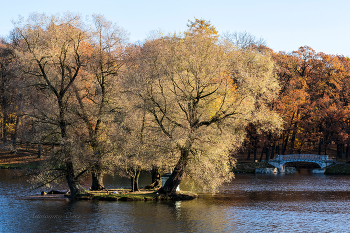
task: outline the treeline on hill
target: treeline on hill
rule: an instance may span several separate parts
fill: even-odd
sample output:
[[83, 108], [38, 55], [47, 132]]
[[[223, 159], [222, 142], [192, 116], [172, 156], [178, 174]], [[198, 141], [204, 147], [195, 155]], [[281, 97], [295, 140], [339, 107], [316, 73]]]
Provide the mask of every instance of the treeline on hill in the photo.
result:
[[276, 154], [295, 153], [318, 150], [318, 154], [327, 153], [330, 144], [336, 143], [340, 157], [344, 147], [348, 156], [349, 133], [350, 127], [348, 118], [349, 58], [318, 53], [306, 46], [292, 53], [276, 53], [265, 46], [263, 42], [246, 33], [227, 34], [221, 37], [209, 21], [196, 19], [188, 24], [188, 30], [180, 34], [154, 35], [141, 44], [128, 44], [126, 31], [98, 15], [92, 16], [90, 22], [83, 22], [77, 15], [51, 16], [32, 14], [27, 21], [17, 22], [9, 40], [2, 40], [0, 44], [0, 91], [1, 133], [3, 144], [15, 151], [18, 143], [35, 143], [39, 145], [53, 145], [39, 169], [33, 172], [32, 177], [39, 186], [65, 179], [73, 196], [85, 191], [80, 184], [80, 178], [87, 173], [92, 175], [92, 190], [104, 189], [103, 174], [116, 172], [132, 179], [132, 190], [138, 191], [138, 178], [142, 170], [153, 171], [155, 186], [160, 173], [173, 169], [172, 174], [160, 192], [172, 194], [185, 176], [204, 190], [213, 190], [233, 177], [232, 168], [235, 162], [233, 155], [243, 149], [250, 159], [257, 159], [257, 150], [265, 152], [267, 160]]

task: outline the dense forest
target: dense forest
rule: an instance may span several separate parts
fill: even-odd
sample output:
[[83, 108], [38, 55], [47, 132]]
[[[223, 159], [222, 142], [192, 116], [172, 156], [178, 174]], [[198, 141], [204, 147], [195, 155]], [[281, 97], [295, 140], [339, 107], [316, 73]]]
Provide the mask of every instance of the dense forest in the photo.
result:
[[138, 191], [138, 178], [141, 171], [152, 171], [154, 175], [153, 186], [157, 186], [157, 178], [161, 172], [172, 170], [172, 174], [160, 192], [173, 193], [185, 176], [205, 190], [212, 190], [233, 177], [232, 168], [235, 163], [234, 155], [240, 153], [246, 155], [248, 160], [269, 159], [278, 154], [309, 153], [328, 154], [331, 148], [336, 148], [336, 155], [340, 158], [349, 156], [350, 132], [349, 116], [350, 58], [339, 55], [318, 53], [306, 45], [290, 53], [276, 52], [266, 46], [264, 42], [247, 33], [219, 34], [210, 22], [197, 19], [189, 22], [187, 31], [168, 35], [155, 34], [138, 44], [129, 43], [126, 31], [99, 15], [93, 15], [89, 22], [83, 22], [77, 15], [51, 16], [32, 14], [27, 20], [16, 22], [10, 36], [0, 41], [0, 112], [2, 148], [15, 152], [19, 144], [35, 144], [45, 158], [41, 168], [33, 172], [33, 180], [42, 185], [65, 178], [73, 196], [84, 191], [80, 184], [80, 178], [88, 173], [92, 175], [92, 190], [104, 189], [103, 175], [107, 173], [117, 173], [132, 179], [132, 190]]
[[[350, 58], [339, 55], [333, 55], [315, 52], [312, 48], [305, 46], [291, 53], [287, 53], [281, 52], [277, 53], [267, 48], [257, 48], [263, 53], [270, 53], [276, 65], [276, 73], [281, 87], [279, 94], [270, 107], [281, 115], [284, 121], [283, 130], [276, 134], [272, 134], [268, 132], [260, 133], [253, 124], [246, 129], [248, 133], [245, 144], [245, 149], [249, 160], [251, 152], [256, 160], [257, 158], [257, 148], [261, 150], [260, 161], [264, 152], [266, 155], [265, 159], [273, 158], [275, 154], [311, 153], [318, 154], [331, 154], [340, 158], [345, 155], [348, 160], [349, 152], [349, 116], [349, 84]], [[329, 150], [335, 147], [335, 152]]]

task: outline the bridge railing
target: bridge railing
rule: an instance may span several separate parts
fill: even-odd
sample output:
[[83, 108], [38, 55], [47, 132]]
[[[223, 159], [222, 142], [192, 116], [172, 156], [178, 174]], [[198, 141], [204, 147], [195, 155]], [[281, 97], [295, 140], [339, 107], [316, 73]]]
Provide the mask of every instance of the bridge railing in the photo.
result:
[[288, 155], [277, 155], [275, 159], [272, 160], [276, 160], [278, 161], [295, 160], [303, 160], [320, 161], [330, 161], [334, 159], [329, 159], [328, 155], [323, 155], [305, 154], [290, 154]]

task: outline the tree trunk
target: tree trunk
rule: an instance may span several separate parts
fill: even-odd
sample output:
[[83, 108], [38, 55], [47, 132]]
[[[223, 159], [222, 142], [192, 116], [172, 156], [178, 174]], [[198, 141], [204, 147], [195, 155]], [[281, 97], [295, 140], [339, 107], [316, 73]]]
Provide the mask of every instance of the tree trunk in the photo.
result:
[[261, 156], [260, 157], [259, 162], [262, 162], [263, 155], [265, 151], [265, 147], [263, 147], [261, 152]]
[[75, 176], [72, 162], [66, 162], [66, 166], [67, 170], [66, 178], [70, 191], [70, 196], [74, 198], [77, 194], [81, 194], [86, 192], [86, 190], [81, 186], [79, 181]]
[[254, 163], [257, 159], [257, 138], [255, 138], [254, 147]]
[[276, 146], [275, 143], [273, 143], [271, 151], [271, 154], [270, 159], [274, 159], [275, 155], [275, 150]]
[[38, 158], [41, 158], [42, 156], [42, 144], [40, 143], [38, 143]]
[[176, 193], [176, 189], [181, 182], [183, 178], [185, 169], [188, 163], [189, 159], [189, 149], [187, 148], [181, 148], [181, 156], [175, 167], [173, 172], [162, 188], [160, 188], [159, 192], [161, 193], [170, 194], [174, 194]]
[[101, 166], [100, 157], [97, 157], [99, 154], [100, 154], [98, 150], [94, 149], [94, 155], [98, 158], [97, 159], [97, 160], [94, 165], [93, 164], [91, 175], [92, 173], [92, 181], [91, 190], [101, 190], [105, 189], [103, 182], [103, 177], [104, 175], [102, 171]]
[[136, 175], [134, 181], [134, 185], [133, 183], [134, 188], [132, 188], [136, 191], [139, 191], [139, 178], [141, 173], [141, 169], [139, 169], [136, 171]]
[[141, 169], [139, 167], [138, 170], [137, 168], [135, 172], [134, 170], [133, 176], [131, 178], [131, 188], [132, 192], [139, 191], [139, 187], [138, 183], [140, 174], [141, 173]]
[[337, 158], [342, 159], [343, 155], [343, 144], [337, 144]]
[[347, 144], [346, 149], [346, 163], [348, 161], [349, 153], [349, 144]]
[[8, 118], [6, 112], [3, 113], [2, 126], [2, 131], [3, 139], [3, 143], [7, 143], [7, 128], [6, 124], [8, 120]]
[[77, 194], [85, 193], [86, 191], [80, 184], [79, 180], [79, 176], [76, 176], [74, 167], [73, 160], [70, 150], [71, 146], [66, 144], [67, 134], [67, 124], [65, 120], [64, 119], [64, 107], [62, 103], [62, 99], [58, 99], [58, 103], [60, 111], [59, 115], [60, 119], [59, 121], [59, 125], [61, 132], [62, 141], [64, 142], [61, 146], [61, 153], [65, 155], [66, 163], [65, 161], [66, 169], [66, 178], [70, 191], [70, 196], [74, 198]]
[[144, 188], [147, 189], [152, 189], [160, 186], [161, 185], [160, 182], [161, 181], [160, 176], [160, 171], [159, 173], [160, 168], [156, 166], [152, 166], [152, 172], [151, 170], [152, 179], [152, 183]]
[[325, 143], [324, 146], [324, 154], [327, 155], [327, 151], [328, 143]]
[[250, 160], [251, 152], [250, 148], [248, 149], [247, 160], [249, 161]]
[[341, 158], [343, 158], [344, 153], [345, 149], [345, 145], [343, 142], [341, 145]]
[[283, 140], [282, 147], [282, 155], [284, 155], [286, 151], [289, 137], [289, 134], [287, 134], [285, 139]]
[[[3, 117], [2, 122], [2, 129], [3, 143], [7, 143], [7, 135], [8, 133], [6, 123], [8, 122], [7, 105], [7, 100], [5, 94], [5, 89], [4, 82], [2, 82], [1, 85], [1, 108]], [[2, 77], [2, 80], [4, 80], [4, 77]]]
[[67, 175], [66, 178], [70, 191], [70, 195], [71, 197], [75, 197], [76, 195], [85, 193], [86, 191], [80, 184], [79, 180], [74, 179], [73, 180], [71, 176]]
[[[287, 148], [289, 137], [291, 130], [289, 130], [287, 131], [285, 137], [286, 135], [284, 142], [283, 140], [282, 149], [282, 155], [286, 154]], [[298, 109], [297, 112], [293, 112], [292, 118], [291, 119], [290, 124], [288, 128], [291, 129], [293, 126], [293, 124], [294, 124], [294, 129], [295, 128], [297, 123], [293, 123], [294, 118], [294, 117], [298, 115], [299, 111]], [[291, 148], [293, 149], [294, 146], [293, 144]], [[295, 130], [293, 130], [293, 133], [291, 134], [294, 134]], [[294, 142], [292, 143], [294, 144]]]
[[159, 170], [160, 168], [156, 166], [152, 166], [152, 172], [151, 170], [152, 176], [152, 183], [159, 181], [160, 181], [160, 174]]
[[254, 148], [254, 163], [257, 159], [257, 148]]
[[266, 162], [268, 162], [270, 157], [270, 146], [267, 146], [266, 151]]
[[135, 192], [135, 185], [134, 187], [135, 180], [135, 176], [131, 176], [131, 192]]
[[297, 127], [298, 127], [296, 123], [294, 127], [296, 128], [293, 130], [291, 141], [290, 154], [293, 154], [294, 150], [296, 135], [297, 131]]
[[91, 173], [92, 175], [92, 181], [91, 190], [95, 191], [100, 190], [104, 190], [105, 188], [103, 182], [103, 174], [100, 172], [93, 172]]
[[322, 147], [322, 141], [323, 140], [319, 139], [318, 151], [318, 155], [321, 155]]
[[17, 116], [16, 119], [15, 127], [13, 135], [11, 137], [13, 148], [14, 149], [12, 149], [15, 154], [17, 151], [17, 141], [18, 133], [19, 123], [20, 117]]

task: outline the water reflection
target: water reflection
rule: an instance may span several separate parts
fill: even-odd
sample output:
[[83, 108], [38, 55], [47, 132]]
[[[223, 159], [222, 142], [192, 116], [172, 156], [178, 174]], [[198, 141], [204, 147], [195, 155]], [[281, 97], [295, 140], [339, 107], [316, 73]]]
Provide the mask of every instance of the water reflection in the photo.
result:
[[[95, 201], [77, 201], [66, 199], [42, 200], [23, 198], [31, 186], [23, 178], [11, 179], [12, 175], [19, 171], [9, 170], [0, 170], [0, 219], [1, 231], [16, 231], [35, 232], [39, 230], [59, 232], [71, 231], [76, 232], [106, 231], [129, 232], [260, 232], [272, 231], [277, 232], [309, 231], [314, 232], [349, 232], [347, 225], [350, 220], [348, 213], [350, 206], [350, 176], [339, 176], [313, 175], [307, 171], [301, 170], [298, 174], [286, 175], [263, 175], [237, 174], [235, 180], [221, 188], [220, 193], [213, 195], [201, 195], [199, 199], [191, 201], [163, 202], [117, 202]], [[127, 188], [131, 185], [128, 179], [107, 175], [104, 181], [106, 186], [110, 188]], [[140, 181], [140, 185], [148, 184], [151, 177], [145, 174]], [[89, 185], [90, 180], [86, 180], [85, 185]]]

